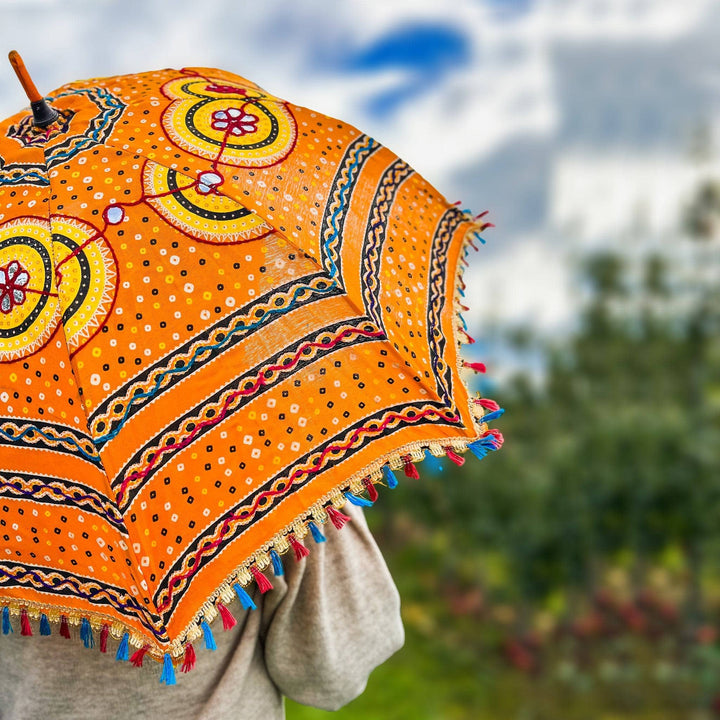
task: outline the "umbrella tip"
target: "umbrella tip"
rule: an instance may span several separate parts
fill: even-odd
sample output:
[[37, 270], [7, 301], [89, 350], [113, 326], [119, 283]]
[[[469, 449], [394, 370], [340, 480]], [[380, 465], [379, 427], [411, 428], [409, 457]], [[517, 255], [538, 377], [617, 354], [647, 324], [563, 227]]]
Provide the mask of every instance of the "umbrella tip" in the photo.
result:
[[34, 125], [42, 128], [46, 127], [56, 121], [59, 115], [58, 112], [51, 107], [39, 92], [29, 74], [21, 57], [17, 51], [13, 50], [8, 53], [9, 60], [30, 102], [33, 115], [33, 119]]

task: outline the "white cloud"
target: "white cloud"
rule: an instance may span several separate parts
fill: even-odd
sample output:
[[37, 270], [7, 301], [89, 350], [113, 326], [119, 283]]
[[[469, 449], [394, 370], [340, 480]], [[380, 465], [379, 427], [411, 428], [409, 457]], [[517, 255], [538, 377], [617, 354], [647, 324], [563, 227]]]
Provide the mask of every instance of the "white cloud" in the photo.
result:
[[552, 177], [550, 224], [578, 243], [594, 246], [620, 243], [629, 236], [644, 235], [671, 237], [680, 232], [679, 225], [684, 209], [689, 205], [699, 185], [711, 179], [720, 177], [720, 165], [717, 158], [699, 164], [679, 155], [642, 154], [603, 154], [586, 152], [565, 154], [557, 160]]
[[470, 328], [484, 328], [489, 323], [505, 326], [525, 325], [542, 334], [554, 334], [566, 329], [574, 317], [577, 309], [577, 303], [571, 272], [566, 265], [565, 248], [555, 246], [543, 236], [528, 236], [517, 240], [510, 245], [488, 238], [488, 243], [495, 243], [492, 249], [483, 247], [469, 259], [471, 263], [465, 275], [466, 288], [466, 303], [471, 309], [464, 316]]
[[[558, 107], [550, 58], [555, 43], [573, 39], [634, 38], [657, 39], [688, 32], [698, 23], [710, 0], [607, 0], [538, 0], [525, 12], [501, 19], [490, 7], [477, 0], [456, 0], [450, 5], [432, 0], [344, 0], [332, 3], [316, 0], [300, 3], [276, 0], [251, 5], [220, 0], [177, 0], [171, 5], [160, 0], [41, 0], [6, 3], [0, 4], [0, 45], [19, 48], [42, 90], [47, 91], [71, 79], [190, 64], [217, 65], [243, 74], [292, 101], [346, 119], [391, 147], [442, 189], [459, 165], [480, 161], [500, 145], [522, 135], [552, 136], [557, 127]], [[312, 64], [323, 48], [349, 42], [357, 48], [406, 22], [432, 21], [456, 27], [468, 35], [473, 51], [472, 63], [411, 102], [390, 120], [373, 118], [365, 110], [366, 101], [398, 80], [394, 75], [337, 74], [336, 69]], [[0, 115], [9, 114], [23, 103], [8, 69], [0, 79]]]
[[617, 0], [546, 0], [538, 5], [538, 21], [545, 25], [549, 34], [557, 38], [581, 40], [667, 40], [683, 36], [696, 28], [712, 4], [711, 0]]

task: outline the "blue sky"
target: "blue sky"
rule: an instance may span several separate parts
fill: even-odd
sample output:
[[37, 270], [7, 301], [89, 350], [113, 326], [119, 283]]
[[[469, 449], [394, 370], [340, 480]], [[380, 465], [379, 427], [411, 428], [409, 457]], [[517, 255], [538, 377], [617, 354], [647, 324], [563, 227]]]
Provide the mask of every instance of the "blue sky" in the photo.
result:
[[338, 72], [370, 74], [396, 70], [401, 71], [403, 76], [396, 86], [378, 93], [367, 100], [366, 108], [369, 114], [382, 118], [389, 116], [399, 107], [411, 101], [434, 84], [442, 83], [446, 75], [470, 64], [472, 60], [472, 37], [460, 27], [440, 22], [417, 22], [409, 19], [405, 22], [397, 25], [358, 49], [346, 48], [336, 59]]

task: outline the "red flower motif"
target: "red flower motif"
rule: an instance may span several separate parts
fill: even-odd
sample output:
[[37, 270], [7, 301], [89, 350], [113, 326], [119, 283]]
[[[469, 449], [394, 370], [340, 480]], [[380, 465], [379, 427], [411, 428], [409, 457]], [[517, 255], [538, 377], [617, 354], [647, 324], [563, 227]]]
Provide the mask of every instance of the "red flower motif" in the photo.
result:
[[26, 289], [29, 279], [29, 274], [18, 261], [13, 260], [6, 266], [0, 269], [0, 311], [4, 314], [9, 314], [14, 307], [24, 304], [26, 297]]
[[259, 117], [253, 114], [244, 112], [241, 108], [232, 107], [226, 110], [220, 110], [213, 113], [212, 117], [211, 126], [217, 130], [225, 130], [229, 134], [240, 136], [256, 132]]

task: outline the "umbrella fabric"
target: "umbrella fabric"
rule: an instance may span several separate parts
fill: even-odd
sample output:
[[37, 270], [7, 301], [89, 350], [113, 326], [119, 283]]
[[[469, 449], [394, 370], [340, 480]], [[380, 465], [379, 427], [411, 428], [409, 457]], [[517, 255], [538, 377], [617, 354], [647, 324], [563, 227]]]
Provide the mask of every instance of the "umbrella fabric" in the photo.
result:
[[487, 223], [452, 205], [396, 155], [348, 124], [273, 97], [246, 79], [215, 69], [189, 68], [71, 83], [50, 95], [59, 120], [41, 131], [26, 110], [0, 124], [0, 580], [4, 630], [43, 634], [78, 626], [84, 643], [106, 649], [109, 634], [120, 641], [117, 656], [141, 664], [144, 656], [163, 661], [162, 681], [174, 683], [174, 664], [192, 667], [195, 640], [213, 646], [211, 622], [219, 613], [226, 628], [234, 623], [229, 603], [252, 607], [251, 588], [266, 592], [289, 557], [302, 559], [309, 544], [323, 541], [329, 524], [342, 527], [344, 503], [370, 505], [377, 497], [376, 484], [396, 486], [395, 470], [416, 477], [415, 464], [428, 453], [462, 463], [468, 446], [479, 458], [502, 444], [502, 434], [486, 425], [503, 411], [489, 398], [470, 398], [462, 376], [485, 368], [462, 360], [459, 345], [472, 339], [463, 331], [461, 271], [469, 248]]

